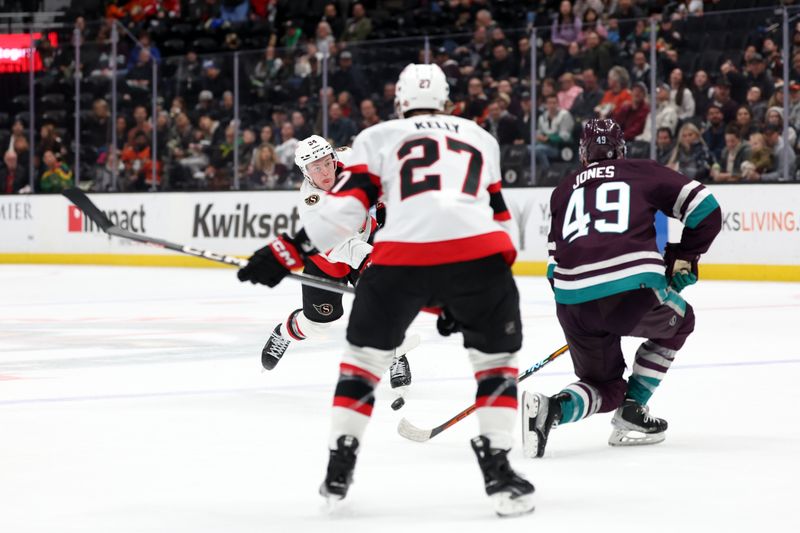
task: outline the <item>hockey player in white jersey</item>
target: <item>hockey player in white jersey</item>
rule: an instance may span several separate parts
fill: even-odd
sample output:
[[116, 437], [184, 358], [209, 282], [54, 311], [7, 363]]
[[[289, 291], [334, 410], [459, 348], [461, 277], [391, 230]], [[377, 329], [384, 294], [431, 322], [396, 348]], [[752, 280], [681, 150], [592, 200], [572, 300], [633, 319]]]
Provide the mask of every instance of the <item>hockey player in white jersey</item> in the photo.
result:
[[[273, 369], [284, 355], [292, 341], [301, 341], [323, 335], [333, 322], [343, 315], [342, 294], [303, 285], [302, 289], [303, 307], [292, 311], [284, 322], [275, 326], [262, 351], [262, 364], [267, 371]], [[299, 143], [295, 153], [295, 162], [305, 176], [300, 191], [302, 199], [299, 204], [300, 221], [304, 224], [310, 213], [319, 208], [321, 199], [330, 191], [352, 152], [349, 147], [342, 147], [335, 150], [322, 136], [312, 135]], [[368, 265], [375, 231], [382, 225], [385, 209], [378, 205], [375, 219], [368, 212], [357, 231], [334, 246], [326, 252], [310, 255], [305, 263], [304, 272], [319, 277], [326, 278], [342, 283], [355, 282], [360, 272]], [[418, 336], [398, 349], [390, 373], [391, 386], [404, 392], [411, 381], [410, 366], [404, 354], [418, 344]]]
[[330, 502], [345, 497], [352, 481], [357, 455], [373, 408], [375, 386], [391, 361], [392, 351], [403, 342], [407, 328], [422, 307], [440, 305], [448, 310], [460, 327], [477, 382], [476, 405], [479, 434], [470, 441], [484, 477], [486, 491], [500, 516], [514, 516], [532, 511], [534, 487], [511, 468], [508, 458], [517, 406], [517, 355], [522, 339], [519, 298], [510, 267], [516, 256], [514, 226], [502, 197], [498, 144], [494, 138], [472, 121], [442, 114], [450, 92], [444, 74], [437, 65], [408, 65], [397, 82], [395, 105], [400, 119], [381, 123], [361, 132], [354, 141], [352, 160], [332, 190], [304, 220], [304, 229], [293, 237], [283, 235], [255, 254], [249, 266], [239, 271], [239, 278], [273, 286], [317, 249], [328, 249], [352, 233], [372, 204], [381, 199], [387, 206], [386, 224], [375, 237], [371, 266], [360, 278], [347, 330], [347, 344], [334, 397], [328, 470], [320, 491]]

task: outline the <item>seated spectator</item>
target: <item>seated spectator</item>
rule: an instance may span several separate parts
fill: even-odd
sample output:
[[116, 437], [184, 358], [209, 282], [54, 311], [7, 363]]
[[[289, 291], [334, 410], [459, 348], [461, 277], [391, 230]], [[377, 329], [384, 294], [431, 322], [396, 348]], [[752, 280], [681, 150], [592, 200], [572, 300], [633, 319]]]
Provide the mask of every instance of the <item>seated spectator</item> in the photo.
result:
[[127, 144], [133, 144], [135, 137], [142, 132], [148, 138], [152, 130], [152, 127], [148, 120], [149, 117], [147, 108], [143, 106], [135, 106], [133, 114], [134, 124], [127, 132], [126, 140]]
[[137, 89], [142, 92], [150, 90], [150, 85], [152, 81], [152, 72], [151, 57], [149, 49], [143, 49], [139, 51], [137, 62], [127, 71], [126, 77], [126, 81], [129, 88], [133, 89]]
[[749, 139], [752, 134], [758, 132], [758, 128], [753, 119], [753, 117], [749, 107], [745, 105], [738, 107], [736, 112], [736, 116], [734, 124], [739, 130], [742, 139]]
[[363, 99], [360, 105], [360, 113], [359, 130], [365, 129], [381, 122], [381, 120], [377, 113], [374, 103], [371, 99]]
[[763, 134], [759, 133], [753, 133], [749, 138], [749, 143], [750, 151], [746, 161], [741, 164], [742, 178], [749, 181], [759, 181], [762, 174], [768, 174], [773, 173], [776, 169], [776, 162], [771, 151], [767, 145]]
[[232, 82], [228, 77], [222, 76], [222, 72], [218, 60], [205, 60], [203, 63], [203, 74], [200, 81], [200, 89], [206, 91], [210, 91], [214, 98], [221, 98], [223, 93], [228, 90], [232, 90]]
[[270, 189], [283, 188], [288, 185], [287, 180], [288, 171], [285, 166], [276, 161], [274, 150], [272, 146], [268, 144], [263, 144], [254, 152], [255, 158], [251, 172], [248, 177], [248, 184], [250, 189]]
[[367, 17], [363, 4], [359, 2], [352, 5], [352, 17], [347, 21], [344, 33], [341, 39], [346, 42], [356, 42], [365, 40], [372, 31], [372, 23], [371, 19]]
[[608, 89], [604, 94], [602, 99], [595, 110], [598, 115], [602, 118], [610, 116], [613, 111], [619, 108], [625, 103], [631, 101], [632, 97], [629, 88], [629, 76], [627, 72], [623, 67], [615, 66], [608, 73]]
[[10, 150], [5, 152], [3, 160], [4, 164], [0, 169], [0, 194], [16, 194], [29, 185], [28, 173], [26, 168], [18, 165], [18, 158], [16, 153]]
[[328, 23], [331, 29], [334, 40], [339, 39], [344, 31], [345, 26], [345, 22], [342, 17], [339, 16], [336, 3], [331, 1], [326, 4], [324, 8], [324, 12], [321, 21]]
[[605, 94], [599, 86], [597, 77], [595, 73], [591, 68], [583, 71], [582, 76], [583, 90], [581, 94], [577, 95], [570, 111], [578, 121], [582, 122], [595, 116], [595, 110], [599, 105]]
[[[656, 113], [656, 131], [663, 129], [668, 129], [672, 138], [678, 123], [677, 110], [676, 106], [670, 101], [669, 94], [669, 86], [666, 84], [662, 84], [657, 88], [656, 95], [657, 106]], [[648, 114], [642, 134], [636, 138], [637, 141], [650, 142], [652, 133], [651, 126], [651, 116]]]
[[553, 44], [564, 47], [566, 47], [573, 42], [579, 42], [583, 40], [582, 31], [582, 20], [573, 11], [572, 1], [568, 0], [562, 0], [559, 6], [559, 12], [554, 18], [551, 31], [551, 37]]
[[686, 86], [682, 71], [679, 67], [671, 71], [669, 79], [670, 89], [670, 101], [677, 107], [679, 120], [685, 120], [691, 118], [695, 115], [695, 104], [693, 96], [691, 92]]
[[643, 11], [639, 8], [633, 0], [618, 0], [616, 10], [610, 15], [614, 18], [623, 21], [620, 25], [620, 35], [622, 39], [626, 39], [629, 34], [633, 32], [636, 24], [636, 19], [641, 19], [644, 15]]
[[756, 53], [747, 61], [747, 70], [745, 76], [745, 83], [750, 87], [756, 86], [760, 88], [764, 99], [770, 99], [775, 89], [775, 83], [767, 69], [766, 62], [761, 54]]
[[552, 94], [546, 98], [546, 112], [539, 117], [537, 127], [537, 136], [534, 150], [538, 169], [543, 173], [549, 170], [551, 160], [561, 160], [561, 149], [572, 142], [572, 134], [574, 127], [574, 121], [571, 115], [567, 110], [559, 108], [557, 96]]
[[672, 129], [665, 127], [657, 129], [656, 146], [656, 161], [660, 164], [667, 165], [674, 149], [674, 143]]
[[498, 43], [493, 46], [492, 52], [493, 56], [489, 66], [489, 73], [492, 80], [497, 80], [510, 78], [518, 75], [514, 61], [507, 46], [502, 43]]
[[[765, 126], [771, 124], [783, 130], [783, 111], [782, 107], [770, 107], [767, 111], [765, 117]], [[791, 147], [795, 147], [797, 143], [797, 131], [790, 125], [787, 129], [787, 142]]]
[[[710, 82], [709, 77], [707, 72], [703, 70], [696, 71], [692, 80], [692, 85], [690, 89], [695, 103], [695, 113], [700, 116], [705, 116], [709, 106], [712, 102], [713, 88]], [[725, 116], [725, 110], [720, 107], [724, 117], [725, 122], [735, 119], [729, 108], [728, 112], [729, 116]]]
[[650, 108], [647, 102], [647, 92], [646, 87], [643, 82], [638, 82], [633, 87], [631, 92], [632, 98], [630, 102], [625, 102], [617, 109], [612, 113], [612, 117], [621, 127], [624, 133], [624, 137], [627, 142], [632, 142], [635, 138], [643, 133]]
[[579, 6], [583, 0], [577, 0], [573, 9], [577, 15], [582, 17], [582, 23], [584, 38], [586, 33], [591, 30], [597, 32], [599, 36], [606, 40], [608, 33], [607, 29], [603, 24], [602, 20], [598, 14], [603, 12], [603, 7], [602, 0], [590, 0], [595, 2], [594, 7], [588, 6], [583, 9]]
[[307, 123], [305, 114], [297, 109], [291, 112], [291, 123], [294, 129], [296, 139], [304, 139], [308, 137], [313, 133], [310, 127]]
[[368, 84], [359, 67], [355, 66], [354, 67], [352, 53], [346, 50], [339, 54], [338, 61], [338, 69], [330, 76], [330, 85], [337, 94], [345, 90], [359, 100], [365, 95], [365, 91]]
[[338, 103], [332, 103], [329, 109], [329, 128], [328, 133], [333, 142], [333, 145], [337, 147], [346, 146], [350, 144], [353, 138], [357, 133], [357, 129], [355, 123], [351, 120], [343, 116], [341, 109]]
[[630, 75], [631, 83], [635, 84], [639, 82], [643, 83], [648, 86], [650, 82], [650, 67], [646, 59], [645, 53], [642, 51], [636, 51], [633, 55], [633, 64], [630, 70]]
[[276, 160], [287, 168], [291, 168], [294, 163], [294, 157], [296, 149], [299, 143], [299, 139], [296, 138], [294, 128], [291, 122], [286, 121], [281, 126], [281, 137], [282, 141], [275, 149], [275, 154]]
[[589, 30], [586, 34], [585, 49], [583, 53], [583, 70], [590, 69], [597, 73], [598, 77], [604, 77], [607, 75], [614, 64], [613, 60], [611, 47], [607, 41], [602, 41], [597, 32]]
[[242, 176], [246, 176], [254, 155], [258, 147], [256, 134], [254, 130], [250, 128], [244, 128], [241, 133], [241, 140], [239, 144], [239, 174]]
[[353, 107], [353, 99], [351, 94], [347, 91], [341, 91], [336, 98], [336, 101], [339, 105], [342, 111], [342, 115], [347, 118], [355, 119], [355, 115]]
[[139, 42], [135, 46], [128, 57], [127, 65], [127, 69], [130, 70], [136, 67], [140, 59], [140, 53], [142, 50], [146, 50], [148, 59], [145, 63], [149, 63], [150, 58], [154, 59], [157, 63], [161, 63], [161, 55], [159, 50], [152, 42], [150, 34], [146, 31], [139, 34]]
[[222, 141], [211, 146], [209, 161], [209, 165], [205, 170], [207, 187], [212, 190], [225, 190], [230, 188], [233, 180], [234, 172], [235, 128], [233, 124], [229, 124], [225, 129]]
[[[27, 140], [25, 133], [25, 127], [24, 123], [20, 120], [15, 120], [11, 128], [11, 133], [8, 144], [7, 150], [15, 152], [15, 141], [19, 138]], [[0, 146], [0, 150], [4, 150], [5, 152], [6, 147]]]
[[520, 125], [517, 118], [503, 109], [504, 103], [499, 99], [495, 99], [488, 107], [488, 113], [486, 121], [484, 123], [484, 127], [498, 142], [499, 146], [504, 146], [512, 144], [521, 139]]
[[68, 188], [73, 186], [73, 175], [68, 165], [60, 160], [60, 155], [50, 150], [45, 150], [43, 157], [43, 162], [44, 170], [39, 179], [38, 188], [42, 193], [59, 193]]
[[722, 111], [718, 106], [711, 104], [708, 109], [706, 116], [706, 124], [702, 136], [706, 145], [716, 161], [721, 161], [722, 152], [726, 144], [726, 130]]
[[[134, 190], [139, 191], [145, 190], [153, 184], [152, 167], [152, 160], [150, 144], [147, 134], [141, 131], [133, 137], [132, 142], [125, 146], [120, 156], [120, 159], [124, 166], [124, 171], [121, 177], [124, 180], [119, 184], [119, 188], [124, 191]], [[160, 174], [161, 170], [161, 164], [159, 160], [156, 167], [156, 184], [160, 184], [161, 178]]]
[[[621, 45], [623, 52], [629, 57], [633, 57], [635, 66], [638, 64], [637, 69], [641, 70], [644, 57], [644, 50], [649, 50], [650, 33], [649, 26], [644, 19], [635, 20], [635, 26], [633, 31], [625, 37]], [[639, 79], [631, 72], [632, 81], [644, 81], [643, 79]], [[636, 61], [636, 54], [642, 54], [642, 61]], [[647, 69], [649, 72], [649, 65]]]
[[485, 111], [488, 106], [488, 98], [484, 91], [483, 84], [480, 78], [476, 77], [469, 78], [467, 86], [467, 97], [457, 108], [456, 114], [460, 114], [463, 118], [473, 120], [481, 124], [485, 118]]
[[[377, 106], [380, 118], [385, 121], [395, 118], [395, 110], [394, 106], [395, 94], [395, 83], [391, 82], [386, 82], [383, 87], [383, 94]], [[477, 83], [481, 83], [479, 78]]]
[[687, 122], [680, 129], [678, 136], [678, 141], [668, 162], [668, 166], [693, 180], [704, 181], [709, 178], [711, 168], [713, 164], [713, 159], [701, 136], [698, 128], [692, 122]]
[[754, 86], [747, 91], [746, 103], [751, 113], [753, 123], [757, 125], [765, 123], [764, 122], [768, 106], [766, 101], [762, 97], [762, 93], [760, 87]]
[[45, 123], [40, 130], [40, 139], [36, 149], [36, 156], [37, 160], [41, 159], [46, 151], [51, 151], [56, 154], [60, 158], [66, 156], [67, 152], [67, 148], [62, 140], [56, 132], [55, 125], [52, 123]]
[[735, 125], [731, 124], [725, 129], [725, 147], [722, 151], [719, 163], [712, 166], [711, 177], [715, 183], [736, 182], [742, 180], [742, 164], [747, 161], [750, 155], [750, 150], [748, 145], [742, 141], [741, 135], [739, 130]]
[[545, 41], [542, 46], [542, 52], [543, 56], [538, 65], [538, 74], [539, 78], [558, 78], [564, 70], [564, 59], [565, 53], [563, 48], [556, 47], [551, 41]]
[[224, 124], [230, 123], [234, 118], [234, 97], [232, 91], [225, 91], [222, 96], [220, 104], [214, 113], [215, 118]]
[[575, 43], [571, 43], [567, 48], [567, 54], [564, 60], [562, 71], [577, 74], [582, 70], [584, 61], [583, 54], [580, 47], [577, 42]]
[[278, 55], [274, 46], [268, 46], [265, 51], [264, 56], [255, 66], [250, 73], [250, 84], [255, 95], [260, 98], [266, 98], [270, 95], [273, 88], [287, 79], [289, 68], [286, 67], [283, 61]]
[[[759, 179], [763, 182], [776, 182], [795, 181], [795, 175], [796, 155], [793, 149], [784, 150], [785, 141], [782, 137], [782, 127], [769, 123], [764, 128], [764, 139], [766, 146], [771, 152], [775, 165], [773, 171], [760, 173]], [[788, 156], [788, 175], [784, 171], [784, 161]]]
[[199, 85], [202, 77], [202, 65], [198, 58], [197, 53], [193, 51], [188, 51], [184, 59], [180, 62], [176, 77], [178, 85], [183, 93], [196, 94], [196, 89]]
[[264, 125], [259, 132], [259, 144], [261, 145], [268, 144], [274, 147], [275, 140], [273, 134], [273, 129], [271, 125]]

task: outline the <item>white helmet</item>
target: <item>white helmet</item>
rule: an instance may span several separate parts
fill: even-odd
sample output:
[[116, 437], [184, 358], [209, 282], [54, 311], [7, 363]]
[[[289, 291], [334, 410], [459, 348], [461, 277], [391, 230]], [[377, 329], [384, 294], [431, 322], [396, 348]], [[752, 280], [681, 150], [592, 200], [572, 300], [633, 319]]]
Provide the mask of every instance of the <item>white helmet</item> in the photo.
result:
[[305, 170], [307, 165], [330, 154], [333, 155], [335, 161], [339, 161], [332, 146], [322, 137], [318, 135], [312, 135], [298, 143], [295, 153], [295, 164], [299, 167], [306, 178], [310, 178]]
[[443, 111], [449, 98], [449, 87], [445, 75], [439, 66], [435, 64], [408, 64], [401, 73], [396, 84], [395, 109], [399, 117], [403, 117], [406, 112], [417, 109], [430, 109]]

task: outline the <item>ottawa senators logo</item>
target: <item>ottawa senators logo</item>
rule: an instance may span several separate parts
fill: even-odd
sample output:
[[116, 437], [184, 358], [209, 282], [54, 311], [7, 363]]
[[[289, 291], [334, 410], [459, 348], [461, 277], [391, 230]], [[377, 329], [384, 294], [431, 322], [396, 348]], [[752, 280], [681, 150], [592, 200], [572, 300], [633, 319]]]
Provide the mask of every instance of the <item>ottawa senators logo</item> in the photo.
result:
[[312, 194], [305, 199], [305, 203], [310, 206], [312, 206], [316, 204], [320, 199], [319, 195], [315, 194]]
[[333, 312], [334, 309], [332, 304], [326, 303], [318, 305], [313, 303], [314, 308], [321, 316], [330, 316]]

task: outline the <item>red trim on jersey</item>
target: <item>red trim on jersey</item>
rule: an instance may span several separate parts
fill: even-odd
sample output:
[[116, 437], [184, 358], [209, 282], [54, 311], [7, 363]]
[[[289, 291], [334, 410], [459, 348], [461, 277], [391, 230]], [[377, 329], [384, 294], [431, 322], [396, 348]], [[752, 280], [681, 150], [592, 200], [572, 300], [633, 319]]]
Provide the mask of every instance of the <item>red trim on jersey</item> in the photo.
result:
[[357, 366], [346, 363], [340, 363], [340, 373], [347, 375], [353, 375], [361, 377], [375, 383], [379, 382], [380, 378], [368, 371]]
[[423, 307], [420, 311], [432, 314], [437, 315], [437, 316], [441, 314], [442, 308], [440, 307]]
[[333, 402], [333, 406], [349, 409], [357, 412], [368, 417], [371, 416], [373, 410], [373, 406], [362, 401], [342, 396], [335, 396]]
[[350, 273], [351, 268], [347, 263], [332, 262], [319, 255], [313, 255], [308, 257], [309, 260], [327, 275], [336, 278], [342, 278], [346, 276]]
[[355, 188], [357, 189], [351, 189], [334, 193], [329, 193], [336, 197], [352, 197], [356, 199], [368, 210], [370, 207], [370, 202], [368, 197], [365, 191]]
[[497, 367], [481, 371], [475, 373], [475, 379], [480, 380], [484, 379], [488, 377], [503, 376], [516, 378], [518, 373], [518, 368], [512, 367]]
[[490, 194], [493, 194], [501, 191], [502, 186], [502, 182], [495, 182], [497, 183], [490, 184], [487, 189]]
[[386, 241], [376, 243], [373, 249], [372, 260], [374, 265], [403, 266], [428, 266], [445, 264], [475, 260], [497, 254], [502, 254], [508, 265], [513, 264], [517, 253], [509, 235], [503, 231], [493, 232], [464, 238], [422, 243]]
[[489, 407], [497, 407], [518, 409], [518, 401], [516, 397], [500, 396], [493, 397], [489, 396], [482, 396], [477, 398], [475, 404], [476, 408]]
[[496, 221], [506, 221], [511, 220], [511, 216], [510, 212], [508, 210], [493, 214], [493, 219]]

